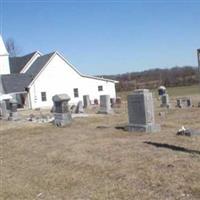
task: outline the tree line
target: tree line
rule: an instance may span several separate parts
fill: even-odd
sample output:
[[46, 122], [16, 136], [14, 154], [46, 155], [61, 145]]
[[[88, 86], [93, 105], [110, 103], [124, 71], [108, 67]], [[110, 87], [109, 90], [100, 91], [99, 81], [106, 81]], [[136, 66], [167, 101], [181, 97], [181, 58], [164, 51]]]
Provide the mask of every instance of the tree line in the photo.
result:
[[106, 75], [102, 77], [107, 78], [113, 79], [119, 81], [119, 82], [116, 86], [117, 91], [127, 91], [136, 89], [140, 88], [144, 88], [151, 89], [159, 87], [161, 85], [168, 87], [182, 86], [186, 86], [193, 85], [198, 83], [198, 72], [197, 67], [189, 66], [180, 67], [176, 66], [176, 67], [165, 69], [159, 69], [161, 68], [147, 70], [140, 72], [133, 72], [121, 74], [113, 75]]

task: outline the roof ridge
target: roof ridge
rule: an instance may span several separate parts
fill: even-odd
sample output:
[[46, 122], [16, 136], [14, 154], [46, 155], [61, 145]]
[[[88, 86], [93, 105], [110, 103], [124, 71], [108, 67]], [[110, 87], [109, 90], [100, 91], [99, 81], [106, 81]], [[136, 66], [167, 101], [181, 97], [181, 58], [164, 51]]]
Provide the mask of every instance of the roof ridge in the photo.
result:
[[34, 51], [34, 52], [27, 54], [26, 54], [22, 56], [18, 56], [10, 57], [11, 58], [23, 58], [29, 56], [31, 56], [32, 54], [32, 56], [36, 54], [37, 53], [42, 54], [38, 51]]
[[45, 54], [37, 58], [32, 64], [26, 72], [26, 74], [30, 75], [34, 79], [46, 65], [49, 61], [56, 53], [57, 52], [50, 52], [52, 53]]

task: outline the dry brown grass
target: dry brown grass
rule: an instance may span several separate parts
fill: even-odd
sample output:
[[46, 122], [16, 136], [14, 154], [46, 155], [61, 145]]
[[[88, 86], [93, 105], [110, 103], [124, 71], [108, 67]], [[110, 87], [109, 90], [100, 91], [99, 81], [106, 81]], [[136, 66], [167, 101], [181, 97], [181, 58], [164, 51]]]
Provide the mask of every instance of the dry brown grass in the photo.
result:
[[[45, 124], [10, 122], [0, 122], [1, 150], [1, 184], [0, 199], [26, 200], [38, 199], [53, 200], [101, 200], [160, 199], [200, 199], [200, 136], [190, 137], [176, 136], [176, 132], [182, 125], [200, 130], [200, 109], [196, 107], [189, 109], [173, 109], [163, 117], [158, 116], [158, 112], [166, 110], [158, 107], [158, 101], [156, 104], [156, 121], [162, 125], [162, 131], [154, 134], [132, 133], [125, 132], [114, 128], [117, 124], [122, 124], [127, 122], [127, 111], [125, 103], [115, 114], [106, 116], [100, 115], [87, 118], [76, 118], [69, 127], [61, 128], [57, 128], [50, 124]], [[172, 145], [185, 148], [197, 152], [192, 152], [177, 151], [170, 149], [168, 145]], [[145, 143], [146, 141], [166, 145], [159, 148], [153, 145]], [[101, 129], [95, 127], [108, 124], [109, 128]], [[196, 101], [198, 96], [192, 98]]]

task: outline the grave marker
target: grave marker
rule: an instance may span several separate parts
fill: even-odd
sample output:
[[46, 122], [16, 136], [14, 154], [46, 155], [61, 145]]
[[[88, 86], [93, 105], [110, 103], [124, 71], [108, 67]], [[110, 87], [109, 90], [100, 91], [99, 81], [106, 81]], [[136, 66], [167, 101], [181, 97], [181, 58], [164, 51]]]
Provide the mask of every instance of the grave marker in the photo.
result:
[[182, 108], [192, 107], [192, 101], [190, 97], [185, 97], [181, 98], [178, 98], [177, 101], [177, 107]]
[[84, 108], [88, 108], [90, 105], [91, 104], [90, 101], [89, 95], [83, 95], [83, 104]]
[[156, 124], [155, 125], [154, 109], [152, 93], [149, 92], [149, 90], [145, 89], [141, 90], [135, 90], [132, 95], [128, 95], [128, 109], [129, 123], [127, 127], [128, 131], [132, 132], [133, 131], [152, 132], [156, 132], [160, 130], [160, 126]]
[[170, 105], [169, 100], [169, 95], [165, 93], [165, 95], [164, 93], [161, 97], [161, 107], [168, 107], [169, 109]]
[[110, 103], [110, 96], [108, 95], [100, 95], [100, 109], [98, 113], [104, 114], [108, 114], [112, 112], [111, 106]]
[[71, 123], [72, 119], [72, 118], [68, 103], [70, 99], [70, 97], [66, 94], [60, 94], [52, 97], [52, 99], [54, 103], [54, 124], [59, 127], [67, 125]]

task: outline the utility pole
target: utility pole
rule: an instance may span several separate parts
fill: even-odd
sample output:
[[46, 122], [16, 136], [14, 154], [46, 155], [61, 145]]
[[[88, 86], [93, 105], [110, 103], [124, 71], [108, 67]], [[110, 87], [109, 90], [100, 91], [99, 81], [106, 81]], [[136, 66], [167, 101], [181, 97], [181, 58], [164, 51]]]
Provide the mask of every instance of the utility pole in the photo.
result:
[[198, 67], [200, 71], [200, 49], [197, 49], [197, 53], [198, 63]]
[[200, 83], [200, 49], [197, 49], [197, 53], [198, 65], [198, 73], [199, 85]]
[[1, 0], [0, 3], [0, 33], [2, 37], [3, 31], [3, 0]]

